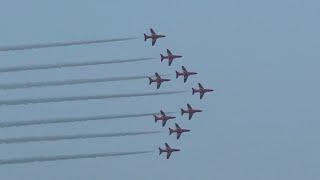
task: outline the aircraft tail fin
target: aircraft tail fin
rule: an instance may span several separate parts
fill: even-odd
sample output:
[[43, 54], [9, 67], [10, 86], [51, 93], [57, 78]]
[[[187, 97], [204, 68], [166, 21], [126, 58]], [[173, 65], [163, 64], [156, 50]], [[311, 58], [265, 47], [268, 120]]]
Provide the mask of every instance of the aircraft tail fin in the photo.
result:
[[176, 72], [176, 80], [179, 76], [179, 72], [178, 71], [174, 71]]
[[160, 155], [164, 152], [159, 146], [158, 150], [159, 148], [159, 155]]
[[165, 58], [166, 57], [162, 54], [160, 54], [161, 58], [161, 63]]
[[155, 120], [156, 123], [159, 119], [156, 115], [153, 115]]
[[148, 38], [148, 37], [145, 33], [144, 35], [144, 40], [145, 42]]
[[149, 85], [151, 85], [153, 81], [151, 77], [148, 77], [149, 81]]
[[187, 112], [185, 110], [181, 108], [181, 116], [185, 113]]
[[195, 89], [193, 87], [192, 89], [192, 95], [196, 94], [195, 93]]
[[173, 129], [169, 128], [169, 134], [170, 136], [173, 132]]

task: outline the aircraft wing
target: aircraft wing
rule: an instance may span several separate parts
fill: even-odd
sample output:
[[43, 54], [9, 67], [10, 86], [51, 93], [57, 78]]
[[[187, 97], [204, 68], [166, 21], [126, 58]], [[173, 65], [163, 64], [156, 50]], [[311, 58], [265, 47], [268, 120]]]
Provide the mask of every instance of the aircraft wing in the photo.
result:
[[182, 65], [182, 70], [185, 72], [187, 72], [186, 68], [183, 66]]
[[193, 116], [194, 113], [189, 113], [189, 120], [191, 120]]
[[198, 85], [200, 89], [204, 89], [201, 83], [198, 83]]
[[192, 108], [190, 104], [187, 104], [188, 109], [191, 110], [192, 110]]
[[152, 46], [154, 46], [156, 42], [156, 39], [154, 38], [152, 38]]
[[167, 48], [167, 53], [168, 55], [172, 55], [172, 52], [168, 49]]
[[163, 120], [162, 123], [163, 128], [166, 124], [167, 120]]
[[165, 143], [165, 145], [167, 149], [171, 149], [171, 147], [167, 144], [169, 143]]
[[188, 78], [188, 75], [185, 75], [184, 78], [184, 82], [186, 82]]
[[160, 79], [161, 78], [159, 74], [156, 72], [155, 74], [156, 78]]
[[201, 91], [200, 94], [200, 99], [202, 99], [204, 95], [204, 92]]
[[161, 109], [160, 114], [163, 116], [165, 116], [164, 110], [163, 112]]
[[181, 132], [177, 132], [177, 139], [179, 139], [181, 135]]
[[171, 155], [172, 152], [170, 151], [171, 152], [167, 152], [167, 157], [165, 158], [169, 159]]
[[151, 28], [150, 27], [150, 31], [152, 35], [156, 35], [155, 31]]
[[170, 67], [171, 65], [173, 61], [174, 60], [170, 59], [168, 61]]
[[157, 82], [157, 89], [159, 89], [161, 85], [161, 82]]
[[176, 129], [181, 129], [179, 125], [176, 123], [175, 122]]

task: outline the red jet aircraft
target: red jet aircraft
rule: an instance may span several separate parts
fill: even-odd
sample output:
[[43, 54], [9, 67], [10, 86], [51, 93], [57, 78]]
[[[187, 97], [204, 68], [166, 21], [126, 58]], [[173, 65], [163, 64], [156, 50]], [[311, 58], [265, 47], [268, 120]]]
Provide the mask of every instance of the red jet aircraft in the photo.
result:
[[144, 41], [147, 41], [147, 39], [152, 39], [152, 46], [154, 46], [156, 42], [157, 39], [160, 38], [167, 37], [164, 35], [160, 35], [156, 34], [154, 30], [152, 28], [150, 29], [151, 35], [150, 36], [146, 34], [144, 34]]
[[190, 75], [195, 75], [199, 73], [195, 72], [188, 72], [186, 68], [183, 66], [182, 67], [182, 72], [180, 72], [176, 71], [176, 78], [180, 77], [178, 76], [183, 76], [184, 78], [184, 83], [185, 83]]
[[180, 149], [176, 149], [172, 148], [166, 143], [165, 142], [166, 149], [161, 149], [161, 147], [159, 147], [159, 155], [161, 155], [163, 153], [167, 153], [167, 154], [166, 158], [169, 159], [172, 153], [173, 152], [180, 151]]
[[175, 119], [177, 117], [172, 116], [168, 116], [161, 110], [160, 112], [161, 116], [159, 117], [155, 115], [154, 116], [155, 122], [157, 122], [159, 120], [163, 121], [162, 122], [162, 127], [164, 127], [165, 126], [167, 121], [171, 119]]
[[200, 99], [202, 99], [205, 93], [215, 91], [212, 89], [206, 89], [199, 83], [198, 82], [199, 89], [192, 88], [192, 94], [194, 95], [196, 93], [200, 93]]
[[160, 54], [161, 58], [161, 62], [166, 59], [168, 59], [168, 63], [170, 67], [174, 59], [183, 57], [180, 55], [173, 55], [171, 51], [168, 49], [167, 50], [167, 56], [165, 56], [162, 54]]
[[189, 115], [188, 119], [191, 120], [193, 116], [193, 114], [198, 112], [202, 112], [202, 110], [197, 109], [193, 109], [190, 104], [187, 104], [187, 108], [189, 109], [185, 110], [181, 108], [181, 114], [182, 116], [186, 113], [190, 114]]
[[147, 77], [149, 78], [149, 84], [150, 86], [153, 82], [157, 83], [157, 89], [159, 89], [162, 83], [166, 81], [170, 81], [170, 79], [167, 79], [161, 78], [159, 74], [157, 73], [155, 73], [155, 77], [157, 78], [153, 79], [151, 77]]
[[176, 133], [177, 135], [177, 139], [179, 139], [182, 133], [186, 132], [190, 132], [191, 130], [180, 128], [180, 126], [176, 123], [175, 122], [176, 129], [173, 129], [169, 128], [169, 135], [173, 134], [171, 133]]

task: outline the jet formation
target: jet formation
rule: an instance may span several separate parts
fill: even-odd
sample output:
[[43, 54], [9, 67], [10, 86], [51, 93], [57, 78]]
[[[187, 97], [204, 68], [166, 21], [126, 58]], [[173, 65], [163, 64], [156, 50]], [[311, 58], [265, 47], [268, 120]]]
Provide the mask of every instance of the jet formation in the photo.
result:
[[[160, 53], [160, 61], [162, 62], [166, 60], [168, 61], [168, 66], [172, 65], [174, 61], [183, 57], [182, 55], [178, 55], [174, 54], [170, 49], [166, 49], [166, 55]], [[185, 66], [181, 66], [182, 71], [175, 70], [176, 79], [183, 76], [183, 81], [185, 84], [188, 80], [189, 76], [193, 76], [199, 74], [196, 72], [190, 71], [189, 72]], [[166, 126], [167, 122], [177, 118], [173, 116], [169, 116], [162, 110], [160, 110], [160, 113], [154, 115], [154, 119], [156, 123], [161, 120], [162, 124], [162, 127]], [[203, 111], [199, 109], [195, 109], [188, 103], [186, 109], [180, 108], [181, 116], [188, 114], [188, 119], [191, 120], [195, 113], [199, 113]], [[163, 82], [171, 81], [172, 80], [163, 78], [156, 72], [153, 79], [152, 75], [148, 77], [149, 81], [149, 85], [156, 82], [156, 87], [158, 90]], [[190, 132], [192, 130], [182, 128], [175, 122], [175, 128], [169, 128], [169, 135], [176, 134], [176, 139], [180, 139], [181, 135], [186, 132]], [[157, 34], [151, 27], [150, 31], [151, 35], [144, 34], [144, 41], [151, 39], [153, 47], [159, 38], [167, 37], [165, 35]], [[172, 148], [166, 142], [164, 148], [159, 147], [159, 154], [166, 153], [166, 159], [169, 159], [172, 153], [180, 151], [180, 149]], [[192, 95], [199, 93], [200, 95], [200, 99], [202, 99], [206, 93], [214, 91], [213, 89], [208, 89], [203, 87], [201, 83], [198, 83], [198, 88], [192, 88]]]
[[[167, 94], [177, 94], [185, 91], [168, 91], [166, 92], [154, 92], [140, 93], [96, 95], [57, 97], [37, 98], [6, 100], [0, 102], [0, 106], [9, 105], [21, 105], [41, 103], [88, 100], [98, 99], [121, 98], [149, 96]], [[148, 131], [144, 132], [134, 132], [120, 133], [67, 135], [52, 136], [30, 137], [0, 139], [0, 143], [20, 143], [46, 141], [52, 141], [66, 139], [80, 139], [102, 137], [106, 137], [127, 136], [145, 134], [151, 134], [161, 132], [159, 131]], [[0, 165], [26, 163], [39, 161], [39, 162], [71, 159], [94, 158], [99, 157], [118, 156], [148, 153], [152, 151], [137, 151], [136, 152], [106, 153], [70, 155], [47, 156], [24, 158], [4, 159], [0, 160]], [[137, 58], [131, 59], [101, 61], [51, 64], [43, 65], [18, 66], [11, 68], [0, 68], [0, 72], [10, 72], [25, 71], [56, 68], [69, 67], [87, 66], [105, 64], [124, 63], [144, 61], [154, 58]], [[149, 112], [142, 114], [133, 114], [106, 116], [83, 117], [75, 118], [63, 118], [40, 121], [38, 120], [9, 122], [0, 123], [0, 127], [13, 127], [33, 125], [77, 122], [83, 121], [109, 119], [150, 116]], [[146, 76], [137, 76], [135, 77], [103, 78], [97, 79], [78, 79], [59, 81], [37, 82], [33, 82], [25, 84], [12, 84], [2, 85], [1, 89], [12, 89], [38, 87], [64, 85], [80, 84], [100, 82], [139, 79], [146, 78]], [[0, 48], [0, 51], [10, 51], [32, 49], [66, 46], [123, 41], [131, 40], [137, 38], [119, 38], [115, 39], [94, 40], [84, 41], [58, 42], [55, 43], [36, 44], [17, 46], [9, 46]], [[162, 128], [169, 122], [176, 120], [176, 117], [167, 115], [162, 109], [159, 113], [153, 114], [155, 122], [161, 121]], [[166, 55], [160, 54], [160, 62], [167, 61], [170, 67], [176, 60], [180, 60], [183, 56], [172, 53], [170, 49], [166, 49]], [[149, 84], [156, 83], [156, 89], [160, 88], [163, 82], [172, 81], [169, 79], [162, 78], [157, 71], [153, 76], [148, 76]], [[151, 40], [151, 45], [154, 47], [158, 39], [166, 37], [165, 35], [157, 34], [151, 27], [149, 35], [144, 33], [144, 41]], [[202, 110], [193, 108], [188, 102], [187, 109], [180, 108], [182, 119], [186, 113], [190, 121], [193, 118], [194, 114], [202, 112]], [[197, 75], [198, 72], [188, 71], [186, 67], [182, 65], [182, 72], [175, 71], [176, 78], [183, 77], [184, 85], [188, 80], [189, 76]], [[190, 132], [190, 129], [181, 128], [176, 122], [175, 127], [169, 129], [169, 136], [176, 133], [176, 139], [180, 140], [183, 133]], [[167, 142], [164, 148], [159, 147], [159, 154], [166, 154], [166, 159], [170, 158], [173, 152], [179, 152], [181, 149], [172, 148]], [[198, 83], [198, 88], [192, 88], [192, 95], [199, 94], [201, 100], [206, 93], [215, 91], [212, 89], [204, 88], [201, 83]]]

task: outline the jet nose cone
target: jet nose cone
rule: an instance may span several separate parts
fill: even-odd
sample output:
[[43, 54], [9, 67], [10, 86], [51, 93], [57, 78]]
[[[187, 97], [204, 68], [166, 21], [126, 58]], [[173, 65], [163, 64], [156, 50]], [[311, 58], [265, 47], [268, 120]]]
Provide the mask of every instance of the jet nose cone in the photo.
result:
[[204, 110], [199, 110], [199, 112], [202, 112]]
[[187, 129], [186, 132], [190, 132], [192, 130]]

